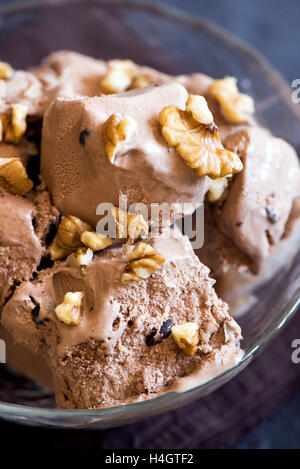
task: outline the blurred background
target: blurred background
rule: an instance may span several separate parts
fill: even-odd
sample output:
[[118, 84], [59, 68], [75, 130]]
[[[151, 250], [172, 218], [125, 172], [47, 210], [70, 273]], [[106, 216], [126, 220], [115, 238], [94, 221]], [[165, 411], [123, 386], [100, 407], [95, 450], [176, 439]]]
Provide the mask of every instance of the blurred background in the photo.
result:
[[[153, 1], [149, 3], [160, 3], [173, 8], [178, 8], [186, 13], [199, 16], [203, 18], [217, 23], [259, 51], [283, 76], [291, 84], [293, 80], [300, 77], [300, 62], [299, 52], [300, 30], [299, 26], [300, 10], [300, 0], [252, 0], [248, 2], [240, 0], [167, 0]], [[300, 412], [300, 374], [292, 386], [293, 391], [282, 396], [278, 403], [277, 409], [272, 408], [271, 415], [265, 417], [263, 421], [259, 418], [253, 418], [248, 424], [246, 434], [244, 429], [238, 440], [233, 442], [228, 435], [228, 445], [223, 437], [219, 443], [219, 447], [250, 448], [300, 448], [300, 426], [298, 416]], [[93, 432], [89, 435], [85, 432], [57, 432], [45, 430], [39, 431], [48, 442], [48, 447], [75, 447], [69, 440], [84, 448], [109, 447], [116, 441], [115, 435], [120, 431], [116, 429], [108, 432]], [[1, 433], [11, 434], [20, 441], [26, 432], [27, 437], [35, 437], [34, 429], [28, 429], [5, 423], [0, 423]], [[291, 324], [281, 340], [288, 353], [293, 336], [293, 328]], [[8, 0], [0, 0], [0, 6], [8, 5], [14, 2]], [[137, 447], [135, 443], [130, 443], [125, 439], [127, 447]], [[174, 439], [174, 445], [169, 447], [180, 447]], [[31, 3], [27, 0], [24, 0], [17, 3]], [[194, 447], [202, 446], [196, 442]], [[127, 432], [123, 428], [122, 436]]]

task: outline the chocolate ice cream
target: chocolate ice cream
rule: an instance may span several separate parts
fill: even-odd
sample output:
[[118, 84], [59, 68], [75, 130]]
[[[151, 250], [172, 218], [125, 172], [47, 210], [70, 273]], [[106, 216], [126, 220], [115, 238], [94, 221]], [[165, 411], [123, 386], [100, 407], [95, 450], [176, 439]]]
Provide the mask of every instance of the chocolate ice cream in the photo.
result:
[[[290, 145], [261, 129], [255, 119], [253, 99], [239, 92], [235, 78], [216, 80], [202, 74], [173, 77], [126, 60], [101, 61], [70, 51], [59, 51], [46, 58], [41, 65], [26, 71], [14, 71], [4, 63], [0, 83], [0, 246], [1, 320], [12, 356], [7, 362], [37, 381], [54, 387], [58, 406], [72, 409], [108, 407], [149, 398], [170, 390], [182, 390], [202, 383], [236, 364], [242, 357], [240, 328], [229, 314], [227, 304], [217, 296], [209, 269], [215, 278], [230, 272], [258, 272], [274, 246], [291, 231], [294, 218], [299, 215], [295, 208], [300, 195], [300, 169], [296, 154]], [[203, 201], [207, 202], [205, 246], [194, 254], [189, 240], [175, 229], [171, 229], [172, 237], [166, 235], [168, 226], [164, 225], [158, 237], [139, 213], [132, 215], [138, 233], [110, 238], [95, 230], [98, 221], [97, 206], [103, 202], [114, 206], [119, 231], [121, 227], [119, 206], [120, 196], [127, 196], [127, 204], [142, 203], [149, 208], [154, 202], [172, 205], [173, 216], [169, 223], [195, 210]], [[35, 372], [27, 368], [30, 359], [37, 359]], [[44, 363], [51, 376], [39, 373]], [[39, 143], [41, 137], [41, 171], [39, 167]], [[28, 352], [13, 348], [12, 340]], [[14, 168], [5, 166], [9, 160]]]
[[56, 223], [58, 216], [57, 210], [51, 204], [48, 192], [40, 191], [30, 197], [26, 198], [10, 194], [2, 189], [0, 189], [0, 218], [2, 221], [0, 227], [0, 257], [1, 261], [0, 270], [0, 282], [1, 286], [0, 295], [0, 306], [2, 306], [12, 292], [14, 287], [25, 280], [29, 280], [38, 267], [46, 250], [45, 239], [51, 225]]
[[[226, 147], [238, 153], [244, 163], [244, 170], [234, 178], [227, 191], [213, 209], [213, 220], [207, 218], [207, 232], [208, 238], [202, 250], [197, 252], [203, 262], [208, 261], [208, 265], [213, 269], [215, 275], [227, 271], [230, 265], [239, 264], [248, 266], [254, 273], [258, 273], [264, 260], [285, 235], [287, 224], [290, 220], [290, 215], [300, 193], [300, 170], [298, 157], [293, 148], [287, 143], [266, 133], [265, 129], [255, 128], [239, 130], [226, 139]], [[235, 259], [239, 259], [236, 264]]]
[[[96, 213], [97, 206], [101, 203], [109, 203], [118, 206], [120, 195], [127, 196], [129, 206], [134, 203], [142, 203], [149, 207], [151, 203], [164, 203], [173, 204], [176, 215], [183, 215], [182, 203], [189, 203], [193, 206], [187, 209], [187, 213], [191, 213], [203, 200], [211, 181], [207, 177], [199, 178], [176, 153], [175, 149], [170, 149], [161, 134], [158, 116], [164, 106], [173, 104], [184, 108], [188, 93], [182, 85], [174, 83], [153, 87], [149, 87], [111, 96], [88, 98], [56, 99], [44, 117], [42, 139], [41, 173], [52, 195], [55, 204], [63, 215], [73, 214], [95, 226], [100, 217]], [[128, 117], [134, 120], [136, 127], [135, 134], [117, 150], [115, 157], [110, 159], [107, 155], [103, 135], [103, 126], [113, 113], [122, 119]]]
[[[68, 267], [65, 262], [57, 263], [53, 268], [41, 272], [38, 277], [19, 286], [3, 310], [2, 321], [5, 327], [14, 334], [15, 339], [32, 347], [36, 352], [44, 354], [52, 370], [58, 405], [65, 408], [94, 408], [119, 404], [128, 401], [143, 399], [177, 386], [185, 386], [181, 379], [193, 372], [194, 385], [206, 380], [210, 371], [214, 374], [216, 362], [222, 368], [233, 366], [242, 356], [239, 343], [241, 337], [239, 327], [229, 315], [227, 305], [218, 298], [213, 289], [214, 281], [209, 278], [209, 271], [195, 256], [187, 238], [177, 234], [177, 238], [167, 239], [161, 238], [145, 240], [158, 253], [164, 254], [165, 262], [162, 268], [147, 279], [127, 284], [120, 283], [129, 258], [120, 247], [98, 254], [88, 266], [79, 268]], [[84, 297], [81, 322], [76, 326], [67, 325], [55, 315], [56, 306], [62, 303], [65, 294], [71, 291], [83, 292]], [[192, 356], [178, 346], [172, 333], [173, 326], [185, 324], [195, 324], [198, 335]]]

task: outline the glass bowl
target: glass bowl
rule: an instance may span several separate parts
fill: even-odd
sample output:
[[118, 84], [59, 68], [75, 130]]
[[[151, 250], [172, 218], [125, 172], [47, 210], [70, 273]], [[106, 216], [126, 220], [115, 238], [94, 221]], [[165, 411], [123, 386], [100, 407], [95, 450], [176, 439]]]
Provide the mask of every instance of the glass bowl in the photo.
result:
[[[242, 89], [253, 96], [257, 103], [257, 115], [261, 124], [271, 129], [273, 133], [286, 139], [300, 151], [300, 109], [291, 101], [291, 90], [276, 72], [253, 50], [216, 26], [174, 10], [156, 5], [131, 1], [51, 1], [18, 3], [0, 8], [0, 43], [1, 59], [9, 62], [16, 68], [24, 68], [38, 64], [41, 59], [51, 52], [60, 49], [70, 49], [99, 58], [130, 58], [138, 63], [149, 65], [171, 74], [202, 72], [215, 77], [230, 75], [238, 77]], [[62, 428], [104, 428], [128, 423], [155, 414], [180, 407], [213, 391], [242, 371], [249, 363], [281, 330], [300, 305], [300, 252], [298, 247], [290, 259], [280, 270], [256, 289], [257, 303], [248, 313], [239, 319], [244, 335], [242, 346], [245, 351], [242, 361], [235, 367], [219, 375], [202, 385], [184, 392], [169, 392], [147, 401], [99, 410], [55, 410], [53, 396], [30, 381], [15, 374], [0, 364], [0, 418], [28, 425]]]

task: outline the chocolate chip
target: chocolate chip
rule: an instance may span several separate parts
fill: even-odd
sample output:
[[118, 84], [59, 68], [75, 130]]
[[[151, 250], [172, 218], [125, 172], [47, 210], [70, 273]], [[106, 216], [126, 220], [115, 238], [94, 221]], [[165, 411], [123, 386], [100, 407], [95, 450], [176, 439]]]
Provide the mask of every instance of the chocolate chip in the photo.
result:
[[30, 298], [33, 304], [35, 305], [31, 312], [32, 318], [36, 325], [42, 325], [48, 322], [49, 322], [49, 320], [48, 318], [40, 319], [39, 316], [40, 310], [40, 306], [35, 299], [31, 296], [30, 297]]
[[85, 146], [86, 142], [86, 138], [90, 136], [91, 132], [91, 130], [87, 128], [83, 129], [79, 135], [79, 142], [81, 146]]
[[243, 222], [240, 221], [236, 223], [237, 228], [238, 227], [241, 227], [243, 223]]
[[158, 333], [156, 328], [153, 328], [151, 332], [146, 338], [146, 344], [149, 346], [154, 346], [160, 344], [164, 338], [166, 338], [170, 335], [173, 325], [172, 321], [168, 319], [168, 320], [164, 321]]
[[267, 213], [267, 218], [270, 223], [275, 224], [278, 222], [278, 217], [275, 211], [272, 209], [268, 207], [265, 207], [266, 215]]
[[163, 335], [164, 338], [168, 337], [171, 333], [171, 328], [172, 330], [173, 325], [172, 321], [169, 319], [165, 321], [164, 321], [159, 332], [159, 333]]
[[157, 329], [155, 328], [153, 328], [151, 332], [146, 338], [146, 345], [151, 346], [157, 345], [158, 344], [162, 341], [162, 337], [156, 338], [155, 337], [157, 333]]

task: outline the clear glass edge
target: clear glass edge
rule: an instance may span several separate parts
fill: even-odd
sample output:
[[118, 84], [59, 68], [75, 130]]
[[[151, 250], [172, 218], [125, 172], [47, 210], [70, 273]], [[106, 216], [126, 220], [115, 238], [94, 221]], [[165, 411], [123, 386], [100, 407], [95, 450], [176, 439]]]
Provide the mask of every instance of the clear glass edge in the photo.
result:
[[[279, 333], [296, 312], [300, 305], [300, 286], [299, 281], [297, 278], [290, 287], [294, 291], [290, 299], [284, 301], [279, 313], [274, 320], [270, 323], [259, 337], [246, 349], [243, 357], [235, 366], [230, 368], [198, 386], [182, 391], [173, 391], [164, 393], [160, 396], [151, 398], [141, 401], [108, 408], [90, 409], [55, 409], [35, 407], [16, 404], [4, 403], [0, 401], [0, 412], [7, 412], [8, 415], [14, 411], [18, 411], [19, 423], [20, 419], [37, 415], [41, 418], [47, 418], [57, 415], [62, 418], [68, 418], [74, 413], [79, 417], [96, 417], [97, 421], [103, 417], [121, 417], [125, 414], [140, 414], [142, 410], [152, 409], [156, 407], [159, 408], [159, 404], [170, 403], [196, 392], [200, 394], [201, 390], [205, 390], [208, 386], [217, 387], [218, 383], [222, 384], [228, 375], [236, 375], [235, 371], [245, 368], [256, 356], [260, 354]], [[282, 85], [286, 88], [287, 84], [278, 72], [256, 51], [250, 46], [227, 31], [220, 26], [208, 20], [203, 20], [199, 17], [190, 15], [177, 8], [142, 0], [110, 0], [110, 2], [120, 3], [121, 2], [142, 6], [149, 5], [153, 8], [176, 16], [179, 18], [208, 25], [221, 35], [225, 35], [226, 39], [243, 46], [248, 53], [255, 54], [256, 58], [269, 70], [278, 81], [278, 84]], [[0, 14], [9, 13], [16, 11], [20, 8], [29, 8], [41, 5], [56, 5], [70, 3], [76, 3], [93, 2], [104, 3], [108, 0], [30, 0], [25, 2], [17, 1], [0, 6]], [[296, 282], [298, 284], [296, 288], [292, 288]]]

